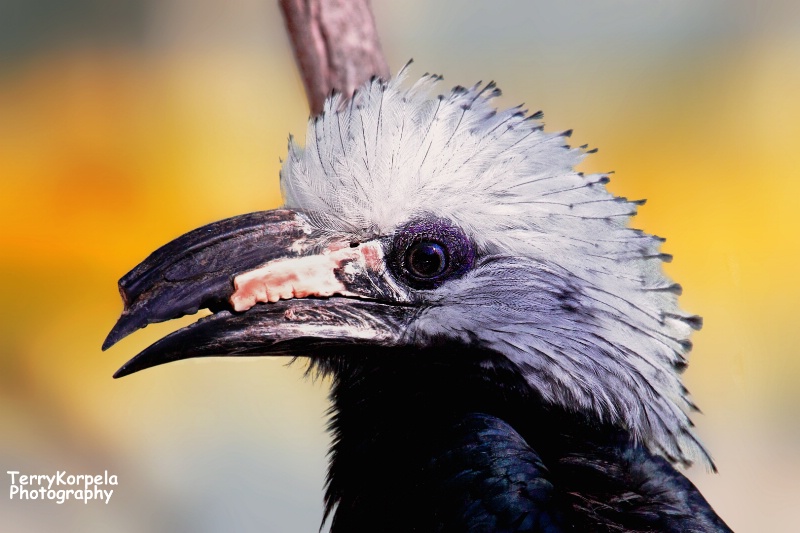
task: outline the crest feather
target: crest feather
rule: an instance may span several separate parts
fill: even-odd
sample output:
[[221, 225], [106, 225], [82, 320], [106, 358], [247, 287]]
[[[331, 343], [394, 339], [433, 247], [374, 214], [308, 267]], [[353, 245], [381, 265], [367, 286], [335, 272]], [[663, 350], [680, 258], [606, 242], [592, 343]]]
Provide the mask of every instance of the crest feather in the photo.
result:
[[[712, 464], [693, 432], [686, 412], [695, 409], [678, 375], [686, 365], [690, 332], [699, 327], [699, 319], [681, 312], [676, 301], [679, 290], [662, 272], [661, 239], [627, 227], [639, 204], [612, 195], [606, 188], [608, 174], [585, 175], [574, 170], [588, 152], [566, 146], [566, 133], [545, 133], [538, 113], [530, 116], [519, 107], [497, 111], [490, 101], [500, 93], [493, 82], [431, 96], [441, 77], [428, 74], [404, 89], [405, 69], [392, 81], [372, 80], [345, 105], [337, 95], [327, 101], [322, 115], [309, 123], [305, 150], [290, 141], [289, 154], [280, 174], [286, 207], [303, 209], [319, 228], [348, 234], [360, 239], [389, 234], [412, 218], [430, 214], [449, 219], [464, 229], [485, 256], [506, 258], [447, 283], [447, 291], [428, 296], [453, 305], [436, 305], [427, 310], [409, 334], [420, 340], [435, 335], [465, 336], [478, 315], [493, 327], [469, 333], [516, 363], [531, 385], [548, 400], [624, 425], [636, 438], [669, 459], [687, 464], [699, 457]], [[491, 288], [518, 271], [515, 287], [495, 286], [496, 292], [513, 298], [518, 308], [490, 300]], [[504, 331], [500, 320], [513, 324], [528, 321], [526, 330]], [[503, 273], [491, 270], [503, 264]]]

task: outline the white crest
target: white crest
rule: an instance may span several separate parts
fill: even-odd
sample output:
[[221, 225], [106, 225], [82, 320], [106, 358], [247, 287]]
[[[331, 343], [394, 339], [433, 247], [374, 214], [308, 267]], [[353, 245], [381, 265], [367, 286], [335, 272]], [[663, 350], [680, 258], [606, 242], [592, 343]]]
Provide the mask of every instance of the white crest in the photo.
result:
[[361, 239], [392, 234], [401, 224], [430, 213], [459, 225], [474, 240], [482, 257], [490, 257], [462, 278], [450, 281], [425, 296], [431, 303], [408, 333], [418, 343], [435, 334], [471, 340], [506, 355], [545, 400], [625, 426], [651, 449], [685, 465], [699, 456], [711, 461], [693, 433], [685, 410], [695, 409], [680, 379], [692, 329], [700, 326], [699, 318], [683, 314], [676, 305], [679, 288], [664, 276], [661, 266], [660, 239], [627, 227], [637, 203], [613, 196], [606, 189], [607, 175], [584, 175], [573, 170], [586, 154], [585, 149], [565, 147], [565, 133], [545, 133], [536, 115], [528, 116], [519, 108], [497, 111], [489, 101], [500, 93], [492, 83], [467, 89], [459, 87], [441, 96], [430, 96], [440, 77], [427, 75], [409, 88], [403, 88], [404, 71], [394, 81], [370, 81], [346, 104], [338, 95], [329, 99], [321, 116], [310, 121], [305, 150], [292, 143], [280, 177], [287, 207], [303, 209], [319, 228], [348, 234]]

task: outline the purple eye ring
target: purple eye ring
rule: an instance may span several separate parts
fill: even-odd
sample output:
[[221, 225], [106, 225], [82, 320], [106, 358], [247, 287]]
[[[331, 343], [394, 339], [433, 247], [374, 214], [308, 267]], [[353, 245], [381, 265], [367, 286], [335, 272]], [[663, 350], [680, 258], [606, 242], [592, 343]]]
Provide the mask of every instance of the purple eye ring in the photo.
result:
[[395, 276], [413, 288], [423, 290], [435, 289], [448, 280], [459, 277], [472, 268], [475, 258], [474, 245], [463, 231], [448, 220], [434, 217], [428, 217], [409, 222], [395, 233], [391, 246], [389, 265]]

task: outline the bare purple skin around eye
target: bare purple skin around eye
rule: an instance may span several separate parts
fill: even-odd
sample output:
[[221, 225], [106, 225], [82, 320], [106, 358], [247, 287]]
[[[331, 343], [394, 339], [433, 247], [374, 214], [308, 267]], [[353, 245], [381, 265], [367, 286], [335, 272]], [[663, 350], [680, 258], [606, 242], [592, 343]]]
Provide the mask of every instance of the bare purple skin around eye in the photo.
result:
[[[473, 243], [461, 229], [448, 220], [434, 217], [427, 217], [412, 221], [399, 229], [395, 235], [389, 259], [389, 264], [395, 275], [402, 279], [412, 287], [418, 289], [434, 289], [442, 285], [447, 280], [461, 276], [473, 267], [475, 260], [475, 251]], [[408, 250], [415, 244], [421, 242], [430, 242], [438, 244], [442, 247], [447, 255], [447, 263], [443, 271], [436, 276], [423, 278], [415, 275], [408, 267], [406, 263]]]

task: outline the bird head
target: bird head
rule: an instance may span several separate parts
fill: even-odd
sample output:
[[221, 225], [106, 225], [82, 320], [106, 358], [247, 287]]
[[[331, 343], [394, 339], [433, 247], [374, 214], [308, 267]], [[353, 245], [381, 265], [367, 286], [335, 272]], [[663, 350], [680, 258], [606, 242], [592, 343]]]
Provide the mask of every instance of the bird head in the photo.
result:
[[402, 74], [392, 81], [372, 80], [349, 100], [335, 95], [327, 101], [323, 114], [310, 120], [304, 149], [291, 141], [281, 174], [284, 208], [231, 218], [194, 230], [159, 249], [119, 281], [125, 310], [104, 344], [105, 349], [140, 327], [210, 308], [214, 313], [161, 339], [125, 364], [114, 377], [175, 360], [205, 356], [285, 355], [318, 358], [355, 351], [420, 350], [432, 345], [464, 346], [500, 356], [544, 401], [627, 429], [634, 438], [673, 461], [687, 463], [706, 454], [693, 433], [687, 413], [694, 408], [679, 377], [685, 367], [691, 330], [699, 328], [701, 319], [683, 313], [676, 304], [680, 288], [665, 277], [661, 263], [670, 257], [660, 252], [661, 239], [627, 226], [639, 203], [613, 196], [606, 188], [607, 174], [584, 175], [574, 169], [588, 151], [565, 145], [570, 132], [546, 133], [537, 114], [529, 115], [520, 108], [497, 110], [490, 101], [499, 94], [493, 83], [433, 95], [440, 77], [428, 75], [407, 88]]

